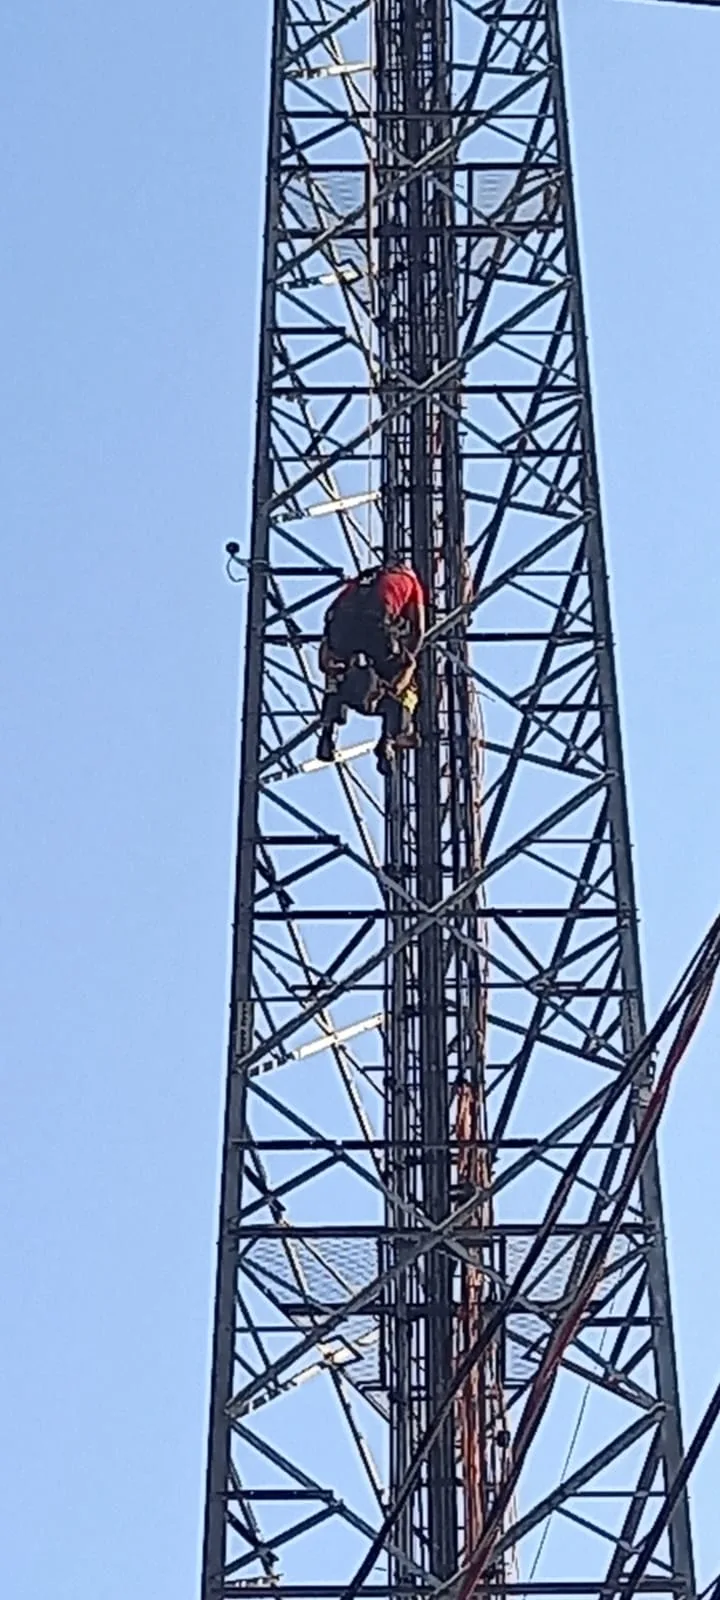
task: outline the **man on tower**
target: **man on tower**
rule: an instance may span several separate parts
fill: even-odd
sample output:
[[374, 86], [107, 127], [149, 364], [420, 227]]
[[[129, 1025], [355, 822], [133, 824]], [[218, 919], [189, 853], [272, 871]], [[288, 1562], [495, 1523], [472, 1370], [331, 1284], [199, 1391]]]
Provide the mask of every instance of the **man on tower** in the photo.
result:
[[370, 569], [347, 583], [326, 613], [319, 659], [327, 683], [322, 712], [322, 728], [317, 755], [320, 761], [332, 761], [335, 754], [334, 730], [351, 708], [383, 718], [383, 731], [376, 747], [377, 768], [386, 774], [392, 767], [395, 748], [415, 746], [414, 713], [417, 703], [416, 658], [425, 634], [425, 594], [419, 578], [409, 565], [389, 558], [381, 567]]

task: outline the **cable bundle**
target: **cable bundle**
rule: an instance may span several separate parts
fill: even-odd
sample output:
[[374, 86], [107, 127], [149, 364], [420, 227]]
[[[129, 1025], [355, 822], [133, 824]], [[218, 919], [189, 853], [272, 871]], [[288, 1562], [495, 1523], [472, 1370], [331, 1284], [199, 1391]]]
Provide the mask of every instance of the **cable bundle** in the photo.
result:
[[[672, 1027], [676, 1030], [643, 1107], [634, 1107], [635, 1139], [624, 1173], [608, 1204], [608, 1213], [585, 1263], [574, 1294], [549, 1342], [530, 1387], [515, 1435], [511, 1461], [481, 1536], [462, 1568], [436, 1594], [471, 1600], [493, 1559], [514, 1542], [512, 1528], [503, 1535], [503, 1521], [514, 1494], [530, 1448], [548, 1406], [564, 1354], [578, 1331], [652, 1144], [675, 1075], [703, 1015], [720, 963], [720, 920], [718, 916], [657, 1019], [608, 1088], [600, 1092], [585, 1110], [593, 1117], [555, 1189], [542, 1222], [521, 1265], [481, 1333], [458, 1366], [439, 1409], [429, 1423], [384, 1520], [342, 1600], [354, 1600], [379, 1557], [414, 1488], [417, 1478], [464, 1383], [514, 1310], [521, 1308], [525, 1285], [563, 1211], [586, 1158], [600, 1138], [604, 1124], [616, 1106], [638, 1082], [650, 1083], [654, 1059]], [[634, 1592], [720, 1409], [720, 1385], [664, 1502], [641, 1548], [629, 1578], [622, 1583], [623, 1597]]]

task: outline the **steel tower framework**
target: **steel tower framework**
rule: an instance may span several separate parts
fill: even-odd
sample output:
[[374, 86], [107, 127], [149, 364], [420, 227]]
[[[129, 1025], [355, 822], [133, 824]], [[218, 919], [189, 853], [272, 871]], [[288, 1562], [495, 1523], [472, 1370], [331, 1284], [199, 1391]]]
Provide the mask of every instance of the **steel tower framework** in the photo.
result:
[[[622, 1075], [645, 1030], [636, 917], [556, 0], [275, 0], [256, 453], [247, 593], [247, 637], [231, 1004], [202, 1589], [203, 1600], [274, 1589], [283, 1597], [432, 1593], [489, 1538], [484, 1593], [614, 1594], [681, 1455], [680, 1417], [657, 1159], [653, 1149], [632, 1181], [633, 1137], [651, 1074]], [[354, 722], [334, 770], [313, 760], [320, 687], [315, 652], [323, 611], [340, 578], [385, 548], [410, 556], [431, 592], [431, 633], [422, 661], [421, 746], [385, 786], [375, 775], [367, 724]], [[687, 1502], [681, 1496], [645, 1587], [650, 1593], [695, 1593]], [[587, 1288], [588, 1265], [603, 1228], [613, 1238]]]

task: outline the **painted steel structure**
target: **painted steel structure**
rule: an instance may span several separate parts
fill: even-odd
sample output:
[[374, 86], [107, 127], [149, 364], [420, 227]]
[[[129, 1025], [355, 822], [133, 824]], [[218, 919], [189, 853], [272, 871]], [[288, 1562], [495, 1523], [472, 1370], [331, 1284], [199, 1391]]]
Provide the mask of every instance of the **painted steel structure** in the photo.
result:
[[[621, 1072], [645, 1030], [636, 916], [556, 0], [275, 0], [256, 455], [247, 596], [247, 636], [230, 1034], [214, 1343], [202, 1600], [274, 1590], [280, 1597], [427, 1594], [448, 1582], [493, 1527], [483, 1586], [487, 1594], [614, 1594], [683, 1450], [656, 1154], [614, 1219], [612, 1247], [564, 1347], [556, 1339], [580, 1292], [594, 1241], [620, 1195], [650, 1072], [625, 1085]], [[408, 555], [429, 585], [431, 633], [422, 660], [421, 745], [383, 785], [372, 764], [373, 727], [355, 719], [334, 769], [313, 759], [320, 693], [316, 646], [324, 610], [340, 578], [384, 550]], [[654, 1594], [695, 1592], [687, 1501], [681, 1496], [645, 1587]], [[525, 1457], [522, 1418], [556, 1346], [560, 1351], [536, 1449]], [[551, 1204], [559, 1175], [576, 1161], [562, 1207]], [[606, 1119], [585, 1153], [577, 1151], [597, 1108]]]

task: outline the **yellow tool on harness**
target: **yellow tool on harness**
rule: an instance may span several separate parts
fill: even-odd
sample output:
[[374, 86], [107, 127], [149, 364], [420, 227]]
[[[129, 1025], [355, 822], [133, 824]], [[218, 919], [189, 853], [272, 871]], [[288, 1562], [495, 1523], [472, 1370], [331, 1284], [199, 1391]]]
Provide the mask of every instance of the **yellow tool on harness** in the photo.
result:
[[412, 715], [417, 708], [419, 696], [416, 684], [413, 682], [397, 695], [397, 697], [403, 710]]

